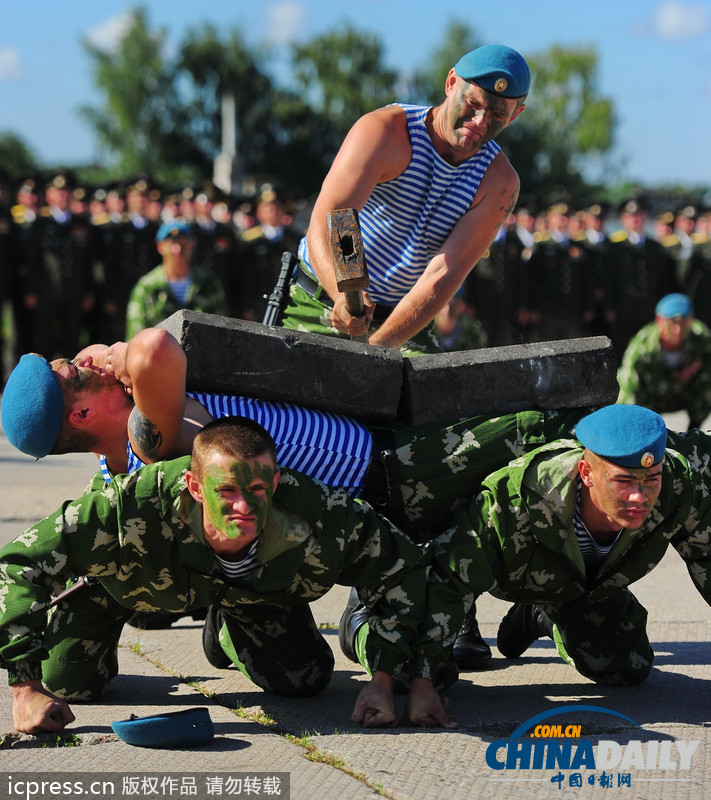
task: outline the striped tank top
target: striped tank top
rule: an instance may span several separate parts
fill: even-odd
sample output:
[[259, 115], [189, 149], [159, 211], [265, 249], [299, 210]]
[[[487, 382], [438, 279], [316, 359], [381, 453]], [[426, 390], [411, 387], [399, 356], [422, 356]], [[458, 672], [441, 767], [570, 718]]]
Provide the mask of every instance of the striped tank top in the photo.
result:
[[[412, 148], [412, 157], [405, 171], [395, 179], [376, 186], [359, 215], [370, 281], [368, 294], [377, 303], [394, 306], [407, 294], [444, 243], [457, 222], [471, 206], [485, 172], [501, 148], [493, 141], [487, 142], [473, 157], [456, 166], [448, 164], [435, 150], [425, 124], [430, 107], [397, 104], [405, 111]], [[299, 245], [299, 257], [314, 278], [305, 236]]]
[[[214, 418], [229, 416], [243, 416], [255, 421], [264, 427], [275, 440], [278, 465], [302, 472], [333, 487], [344, 489], [356, 497], [361, 492], [369, 464], [372, 446], [372, 436], [366, 428], [351, 418], [281, 402], [271, 402], [239, 396], [189, 392], [185, 395], [200, 402]], [[129, 443], [127, 449], [130, 474], [143, 464], [132, 450]], [[102, 455], [100, 459], [102, 472], [106, 481], [112, 478]]]

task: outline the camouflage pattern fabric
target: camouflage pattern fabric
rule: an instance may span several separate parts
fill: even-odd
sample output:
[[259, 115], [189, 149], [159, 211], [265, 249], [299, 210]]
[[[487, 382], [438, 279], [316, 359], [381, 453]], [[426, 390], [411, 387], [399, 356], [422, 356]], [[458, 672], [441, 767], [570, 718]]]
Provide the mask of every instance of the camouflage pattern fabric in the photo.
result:
[[[335, 584], [356, 586], [370, 610], [367, 660], [371, 667], [399, 677], [421, 676], [437, 680], [451, 669], [446, 641], [432, 633], [439, 610], [429, 606], [427, 584], [432, 548], [418, 546], [364, 504], [296, 472], [283, 471], [257, 552], [259, 567], [249, 578], [227, 583], [202, 533], [202, 509], [184, 489], [189, 457], [144, 466], [131, 476], [119, 475], [104, 488], [63, 505], [58, 512], [34, 525], [0, 551], [0, 663], [8, 672], [9, 683], [44, 678], [50, 691], [83, 700], [97, 695], [116, 672], [116, 646], [124, 620], [133, 611], [185, 612], [219, 603], [230, 630], [249, 629], [248, 638], [237, 631], [233, 648], [246, 664], [262, 639], [280, 641], [274, 619], [298, 619], [290, 613], [323, 595]], [[77, 592], [48, 614], [48, 603], [71, 579], [84, 574], [95, 581], [91, 593]], [[259, 673], [261, 662], [257, 653], [252, 660], [258, 673], [252, 677], [262, 688], [279, 691], [268, 675]], [[300, 628], [289, 633], [306, 641], [314, 635], [302, 616]], [[288, 653], [299, 649], [286, 647], [280, 663], [286, 673], [295, 674], [301, 662], [289, 669]], [[446, 601], [455, 607], [461, 602], [456, 590]]]
[[[584, 451], [576, 441], [561, 441], [542, 446], [486, 478], [481, 494], [467, 506], [455, 512], [453, 526], [436, 540], [441, 549], [436, 559], [436, 569], [443, 577], [442, 583], [459, 584], [463, 598], [469, 592], [476, 596], [486, 591], [509, 602], [533, 603], [557, 625], [554, 633], [560, 654], [582, 674], [601, 683], [631, 684], [643, 681], [652, 665], [652, 651], [645, 632], [646, 612], [627, 587], [658, 565], [671, 543], [686, 562], [694, 584], [707, 602], [711, 602], [711, 563], [708, 467], [711, 439], [696, 432], [694, 436], [681, 437], [683, 453], [705, 452], [707, 458], [688, 459], [677, 450], [669, 449], [665, 458], [661, 493], [649, 517], [637, 531], [623, 531], [607, 557], [593, 570], [586, 570], [572, 525], [577, 499], [577, 465]], [[456, 627], [462, 619], [450, 619], [447, 625]], [[435, 606], [439, 600], [433, 595], [430, 602]]]
[[[659, 413], [684, 410], [689, 414], [693, 427], [699, 426], [711, 411], [711, 330], [699, 320], [693, 320], [689, 333], [682, 347], [679, 365], [672, 368], [665, 363], [659, 337], [659, 330], [654, 322], [644, 326], [631, 340], [624, 354], [618, 375], [620, 393], [617, 402], [645, 406]], [[678, 376], [679, 369], [699, 359], [703, 364], [693, 379], [683, 383]]]
[[[294, 330], [317, 333], [328, 336], [346, 339], [350, 338], [347, 334], [343, 334], [332, 327], [330, 319], [332, 309], [319, 300], [311, 296], [300, 286], [293, 283], [290, 287], [290, 300], [284, 311], [281, 323], [283, 327]], [[434, 323], [432, 322], [398, 349], [405, 356], [415, 356], [443, 352], [434, 329]], [[369, 329], [369, 334], [378, 329], [380, 323], [372, 322]]]
[[[480, 415], [447, 424], [438, 422], [425, 425], [396, 429], [392, 435], [392, 443], [397, 456], [405, 519], [396, 521], [410, 534], [424, 539], [441, 532], [449, 523], [452, 511], [477, 493], [484, 478], [510, 461], [550, 441], [571, 436], [576, 422], [593, 409], [586, 408], [557, 411], [526, 411], [494, 417]], [[378, 507], [372, 496], [366, 494], [364, 498]]]
[[195, 266], [191, 271], [193, 282], [185, 299], [185, 304], [181, 305], [171, 290], [162, 264], [142, 277], [134, 286], [129, 297], [126, 320], [126, 336], [127, 340], [143, 329], [155, 326], [182, 308], [214, 314], [226, 314], [226, 300], [223, 285], [215, 274]]

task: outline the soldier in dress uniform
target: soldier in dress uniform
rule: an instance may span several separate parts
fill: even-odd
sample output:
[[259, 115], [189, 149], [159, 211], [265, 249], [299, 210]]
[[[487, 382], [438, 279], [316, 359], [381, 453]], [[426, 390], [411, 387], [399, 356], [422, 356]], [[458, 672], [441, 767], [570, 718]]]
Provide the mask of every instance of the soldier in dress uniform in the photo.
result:
[[13, 267], [11, 271], [8, 291], [12, 309], [14, 336], [13, 352], [16, 361], [25, 352], [37, 350], [35, 318], [38, 297], [35, 288], [31, 287], [29, 281], [28, 250], [29, 233], [39, 211], [41, 193], [37, 176], [26, 176], [19, 184], [16, 195], [16, 202], [11, 208], [14, 246], [13, 251]]
[[106, 250], [104, 264], [105, 286], [104, 311], [107, 332], [104, 338], [111, 342], [125, 339], [125, 321], [129, 295], [137, 281], [160, 263], [160, 257], [155, 246], [156, 234], [160, 226], [155, 220], [149, 218], [146, 213], [151, 186], [145, 177], [139, 176], [125, 188], [125, 211], [113, 230], [107, 231], [111, 246]]
[[60, 172], [51, 177], [45, 187], [46, 204], [40, 211], [28, 233], [28, 280], [30, 289], [37, 295], [36, 315], [37, 351], [48, 358], [59, 352], [74, 352], [81, 346], [86, 319], [95, 301], [95, 289], [92, 270], [93, 253], [90, 221], [87, 216], [73, 214], [70, 209], [71, 193], [76, 185], [70, 173]]
[[711, 327], [711, 209], [702, 209], [699, 214], [696, 230], [692, 235], [693, 246], [691, 255], [688, 279], [685, 287], [686, 293], [691, 299], [695, 309], [696, 317]]
[[517, 223], [517, 216], [512, 214], [497, 235], [475, 267], [468, 275], [463, 285], [465, 299], [468, 306], [475, 310], [476, 316], [483, 326], [489, 346], [503, 346], [518, 343], [521, 339], [517, 326], [517, 316], [521, 302], [521, 282], [519, 257], [523, 249], [523, 245], [518, 237], [510, 233]]
[[291, 226], [291, 218], [287, 213], [282, 201], [273, 190], [267, 189], [261, 195], [256, 210], [257, 224], [245, 231], [240, 238], [240, 271], [242, 279], [239, 302], [240, 306], [239, 316], [244, 319], [259, 321], [263, 320], [267, 299], [274, 287], [280, 272], [282, 255], [286, 251], [296, 252], [299, 241], [299, 235]]
[[[11, 210], [11, 204], [12, 182], [9, 174], [0, 168], [0, 312], [2, 312], [5, 302], [8, 298], [9, 288], [12, 274], [15, 268], [15, 233]], [[0, 326], [0, 390], [4, 385], [4, 338], [2, 328]]]
[[594, 202], [583, 206], [580, 212], [584, 234], [579, 240], [579, 244], [585, 251], [587, 268], [590, 272], [593, 296], [592, 313], [588, 326], [588, 334], [593, 335], [609, 335], [609, 331], [604, 314], [604, 275], [608, 264], [609, 248], [609, 238], [605, 230], [605, 226], [609, 211], [609, 204], [602, 202]]
[[586, 264], [586, 252], [580, 242], [571, 239], [569, 228], [571, 209], [567, 203], [556, 203], [547, 209], [547, 232], [536, 237], [536, 245], [530, 261], [531, 284], [530, 307], [538, 321], [537, 334], [539, 340], [544, 341], [581, 337], [587, 334], [586, 324], [592, 316], [592, 299], [594, 295], [591, 276]]
[[663, 296], [678, 290], [673, 261], [660, 243], [647, 234], [647, 207], [643, 198], [635, 197], [625, 201], [618, 207], [622, 229], [611, 234], [609, 261], [605, 274], [605, 312], [617, 354], [621, 358], [632, 336], [655, 315], [656, 304]]
[[225, 195], [209, 181], [197, 191], [194, 200], [194, 226], [196, 241], [192, 259], [192, 263], [215, 273], [225, 288], [228, 316], [237, 316], [240, 286], [238, 278], [237, 251], [236, 233], [232, 225], [216, 218], [216, 204], [225, 203]]
[[698, 211], [694, 205], [686, 204], [675, 212], [672, 232], [660, 241], [674, 262], [678, 286], [682, 287], [687, 285], [691, 268], [691, 259], [694, 245], [693, 236], [695, 230]]

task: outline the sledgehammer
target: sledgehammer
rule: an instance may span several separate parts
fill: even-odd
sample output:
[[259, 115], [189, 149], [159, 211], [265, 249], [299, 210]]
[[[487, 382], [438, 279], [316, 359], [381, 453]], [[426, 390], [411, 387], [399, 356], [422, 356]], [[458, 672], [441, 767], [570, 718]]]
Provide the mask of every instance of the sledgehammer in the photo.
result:
[[[363, 316], [365, 312], [362, 290], [368, 288], [369, 282], [365, 255], [357, 209], [350, 208], [328, 211], [327, 218], [331, 249], [338, 291], [345, 293], [346, 307], [350, 314], [357, 317]], [[360, 336], [351, 336], [354, 341], [368, 342], [367, 333]]]

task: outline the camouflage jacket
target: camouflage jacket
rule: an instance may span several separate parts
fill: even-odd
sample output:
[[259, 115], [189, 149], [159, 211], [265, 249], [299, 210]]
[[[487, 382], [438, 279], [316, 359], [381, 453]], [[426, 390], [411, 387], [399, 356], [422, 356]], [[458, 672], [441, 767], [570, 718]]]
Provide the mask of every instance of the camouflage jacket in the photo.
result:
[[[554, 606], [584, 598], [593, 601], [607, 598], [647, 574], [660, 562], [670, 543], [680, 553], [700, 594], [711, 603], [711, 558], [708, 486], [708, 465], [692, 464], [679, 453], [669, 448], [665, 459], [661, 493], [651, 513], [639, 530], [624, 530], [605, 559], [596, 568], [586, 570], [573, 527], [577, 496], [577, 466], [584, 449], [574, 440], [563, 440], [544, 446], [512, 462], [507, 468], [495, 472], [484, 481], [482, 492], [471, 504], [455, 513], [455, 524], [437, 541], [444, 546], [437, 561], [441, 568], [445, 558], [451, 574], [477, 595], [488, 590], [497, 597], [510, 601]], [[684, 447], [690, 453], [697, 443], [690, 438]]]
[[221, 282], [215, 274], [199, 267], [194, 267], [191, 271], [193, 282], [186, 297], [185, 306], [181, 305], [171, 289], [161, 264], [138, 280], [131, 291], [128, 303], [126, 323], [126, 339], [131, 338], [137, 333], [145, 328], [154, 326], [184, 307], [196, 311], [224, 315], [226, 307], [225, 291]]
[[326, 593], [335, 584], [355, 586], [372, 611], [368, 641], [368, 664], [375, 670], [426, 677], [436, 676], [446, 653], [432, 630], [440, 627], [427, 624], [428, 636], [419, 634], [418, 626], [431, 615], [424, 609], [431, 548], [416, 545], [364, 504], [301, 474], [284, 470], [257, 550], [259, 568], [249, 577], [229, 583], [217, 567], [214, 555], [203, 536], [202, 509], [184, 488], [190, 457], [143, 466], [130, 476], [119, 475], [103, 488], [64, 504], [56, 513], [34, 525], [0, 551], [0, 664], [8, 670], [10, 682], [41, 678], [40, 661], [48, 655], [43, 646], [49, 601], [64, 588], [68, 579], [84, 575], [97, 580], [122, 607], [142, 611], [181, 611], [202, 608], [218, 600], [227, 615], [231, 605], [262, 604], [290, 607], [309, 603]]
[[[694, 421], [700, 424], [711, 409], [711, 331], [701, 320], [693, 320], [689, 333], [682, 347], [681, 358], [678, 367], [672, 368], [665, 363], [659, 339], [659, 331], [655, 323], [647, 324], [633, 337], [625, 351], [618, 376], [620, 388], [618, 403], [634, 403], [645, 406], [660, 413], [685, 409], [689, 410]], [[702, 367], [691, 381], [683, 383], [678, 376], [678, 370], [696, 360], [702, 361]]]

